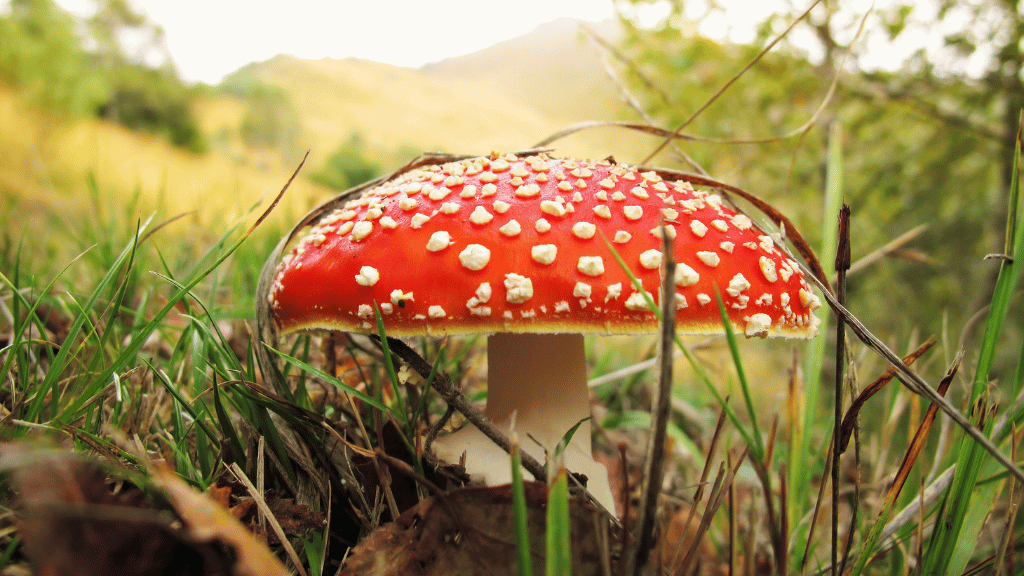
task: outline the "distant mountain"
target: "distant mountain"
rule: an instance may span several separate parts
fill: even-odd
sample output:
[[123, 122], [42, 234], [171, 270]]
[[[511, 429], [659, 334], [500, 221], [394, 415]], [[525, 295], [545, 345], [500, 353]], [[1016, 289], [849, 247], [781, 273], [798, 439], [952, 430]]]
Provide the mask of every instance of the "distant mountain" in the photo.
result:
[[[582, 34], [579, 20], [559, 19], [539, 27], [533, 32], [468, 55], [447, 59], [415, 70], [355, 59], [304, 60], [284, 55], [245, 68], [262, 81], [287, 91], [300, 113], [315, 167], [338, 145], [356, 133], [371, 149], [408, 156], [414, 151], [434, 150], [469, 153], [526, 148], [559, 129], [582, 120], [617, 119], [630, 114], [618, 100], [618, 89], [606, 75], [597, 49]], [[601, 158], [611, 153], [628, 160], [622, 149], [635, 148], [637, 137], [619, 131], [601, 130], [570, 138], [555, 145], [566, 154]], [[605, 37], [615, 37], [615, 25], [592, 25]]]
[[545, 113], [573, 120], [607, 119], [609, 113], [618, 106], [618, 89], [605, 72], [599, 48], [586, 37], [585, 29], [589, 28], [602, 37], [615, 43], [621, 36], [617, 24], [611, 21], [595, 24], [588, 24], [573, 18], [561, 18], [541, 25], [529, 33], [464, 56], [454, 57], [424, 66], [422, 70], [431, 76], [457, 81], [481, 83]]
[[429, 75], [419, 70], [399, 67], [358, 59], [340, 59], [304, 60], [288, 56], [278, 56], [250, 68], [260, 80], [285, 90], [291, 97], [301, 117], [308, 144], [313, 150], [314, 165], [353, 134], [357, 134], [372, 149], [390, 151], [402, 148], [456, 152], [485, 153], [494, 148], [522, 148], [548, 131], [549, 121], [540, 113], [507, 95], [475, 82], [457, 82]]

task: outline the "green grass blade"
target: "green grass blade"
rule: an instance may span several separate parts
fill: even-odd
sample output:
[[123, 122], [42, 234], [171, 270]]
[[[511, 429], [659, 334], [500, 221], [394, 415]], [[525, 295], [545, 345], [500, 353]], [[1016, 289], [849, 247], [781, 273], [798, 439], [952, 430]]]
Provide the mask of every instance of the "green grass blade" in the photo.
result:
[[751, 457], [757, 461], [765, 461], [765, 446], [761, 432], [757, 423], [757, 414], [754, 408], [752, 398], [739, 353], [738, 345], [733, 330], [732, 325], [728, 318], [728, 314], [716, 284], [715, 294], [720, 313], [723, 328], [737, 374], [750, 421], [753, 443], [747, 443], [751, 451]]
[[[753, 435], [748, 431], [736, 414], [719, 392], [703, 367], [682, 342], [680, 337], [677, 333], [674, 340], [676, 345], [682, 352], [700, 380], [714, 397], [719, 405], [736, 428], [740, 432], [748, 446], [756, 446]], [[644, 288], [609, 241], [602, 234], [602, 238], [605, 244], [622, 269], [630, 279], [632, 285], [637, 292], [643, 295], [649, 308], [660, 322], [662, 317], [660, 308], [656, 304], [651, 296]]]
[[231, 448], [234, 459], [244, 470], [246, 466], [246, 458], [245, 449], [231, 421], [230, 417], [224, 404], [223, 394], [220, 389], [220, 386], [215, 382], [212, 386], [213, 401], [215, 413], [221, 430], [222, 437], [227, 439]]
[[420, 400], [412, 416], [413, 422], [418, 422], [427, 409], [430, 395], [434, 382], [440, 366], [446, 362], [446, 349], [443, 345], [438, 351], [435, 360], [431, 366], [431, 370], [424, 383], [423, 390], [420, 396]]
[[546, 576], [562, 576], [572, 574], [572, 562], [570, 524], [568, 481], [566, 469], [562, 467], [557, 471], [554, 479], [549, 488], [548, 502], [546, 522]]
[[325, 559], [324, 555], [325, 545], [325, 534], [318, 532], [312, 532], [305, 538], [301, 538], [306, 558], [310, 571], [310, 576], [321, 576]]
[[358, 398], [369, 405], [382, 411], [387, 412], [388, 410], [387, 406], [377, 399], [364, 393], [359, 391], [340, 380], [296, 358], [275, 349], [267, 345], [267, 349], [273, 353], [281, 357], [286, 363], [294, 366], [299, 369], [312, 374], [331, 384], [349, 394]]
[[[11, 343], [0, 351], [6, 351], [10, 349], [18, 349], [21, 345], [24, 332], [23, 327], [20, 323], [22, 315], [20, 309], [23, 305], [27, 311], [25, 317], [29, 319], [35, 319], [35, 312], [42, 300], [38, 298], [33, 302], [28, 302], [17, 286], [19, 282], [19, 271], [17, 266], [14, 271], [13, 278], [9, 278], [0, 271], [0, 282], [12, 292], [12, 316], [14, 320], [14, 324]], [[86, 254], [82, 252], [77, 255], [53, 277], [47, 285], [41, 290], [40, 294], [48, 294], [60, 277]], [[7, 354], [0, 369], [0, 381], [5, 378], [16, 355]], [[70, 332], [67, 340], [71, 341]]]
[[15, 534], [12, 538], [11, 541], [0, 556], [0, 571], [3, 571], [9, 564], [11, 558], [20, 545], [21, 541], [20, 535]]
[[518, 571], [519, 576], [533, 576], [532, 558], [529, 534], [528, 514], [518, 441], [517, 435], [513, 432], [511, 439], [512, 449], [510, 454], [511, 460], [512, 488], [512, 500], [514, 516]]
[[565, 433], [556, 446], [555, 451], [556, 451], [555, 458], [564, 451], [579, 428], [583, 423], [589, 421], [593, 417], [589, 416], [582, 419], [569, 429]]
[[[398, 417], [398, 421], [406, 430], [406, 434], [411, 434], [413, 431], [409, 429], [409, 420], [402, 396], [402, 392], [390, 350], [384, 325], [382, 315], [375, 300], [373, 304], [380, 345], [384, 358], [384, 362], [394, 395], [395, 410], [391, 410], [391, 414]], [[383, 394], [381, 394], [381, 400], [383, 400]]]
[[159, 381], [169, 394], [171, 394], [185, 412], [192, 418], [196, 425], [202, 428], [209, 438], [220, 438], [209, 426], [206, 421], [206, 416], [195, 409], [181, 394], [177, 387], [167, 378], [165, 374], [150, 363], [145, 362], [154, 375], [154, 378]]
[[[56, 419], [60, 421], [67, 421], [74, 418], [75, 414], [95, 392], [109, 380], [113, 372], [123, 370], [138, 353], [149, 337], [164, 320], [169, 312], [196, 286], [230, 256], [247, 238], [247, 234], [241, 237], [223, 253], [216, 257], [208, 267], [195, 274], [169, 297], [165, 305], [156, 313], [150, 321], [136, 331], [128, 343], [121, 349], [121, 353], [105, 368], [99, 371], [80, 396], [63, 410]], [[100, 288], [99, 286], [84, 309], [90, 310]], [[105, 283], [109, 282], [108, 277], [112, 277], [116, 267], [112, 267], [105, 279]], [[230, 229], [225, 235], [221, 242], [234, 232]]]

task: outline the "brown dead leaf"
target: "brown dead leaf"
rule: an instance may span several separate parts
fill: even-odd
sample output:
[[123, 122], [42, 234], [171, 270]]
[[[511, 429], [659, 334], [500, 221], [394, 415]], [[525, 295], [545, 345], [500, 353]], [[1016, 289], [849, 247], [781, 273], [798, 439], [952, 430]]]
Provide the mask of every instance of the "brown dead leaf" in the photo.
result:
[[[287, 536], [306, 535], [310, 530], [322, 530], [326, 521], [326, 516], [323, 512], [311, 510], [308, 506], [297, 504], [291, 499], [278, 497], [272, 493], [267, 493], [264, 499], [271, 512]], [[251, 496], [245, 495], [238, 496], [230, 494], [230, 487], [217, 488], [218, 498], [224, 498], [223, 492], [228, 490], [227, 505], [219, 500], [214, 500], [245, 526], [258, 538], [273, 547], [282, 543], [274, 531], [268, 531], [260, 523], [257, 503]]]
[[[511, 487], [507, 486], [485, 488], [479, 487], [461, 488], [426, 500], [402, 514], [396, 521], [383, 526], [369, 535], [353, 549], [341, 573], [345, 576], [464, 575], [511, 576], [518, 574], [514, 528], [514, 514], [511, 503]], [[599, 535], [597, 526], [609, 526], [604, 514], [575, 498], [570, 504], [574, 575], [602, 574], [602, 559], [607, 557]], [[544, 573], [546, 486], [529, 481], [526, 485], [528, 519], [534, 574]]]
[[212, 500], [226, 509], [231, 509], [232, 500], [233, 486], [227, 484], [223, 476], [216, 483], [208, 487], [207, 493], [211, 500]]
[[201, 574], [232, 576], [233, 556], [218, 542], [195, 542], [174, 525], [172, 517], [153, 508], [142, 491], [130, 484], [109, 482], [100, 468], [65, 450], [47, 450], [20, 444], [0, 444], [0, 462], [10, 471], [20, 498], [18, 529], [36, 576], [136, 576]]
[[210, 498], [190, 487], [176, 475], [166, 469], [159, 469], [154, 474], [154, 479], [159, 487], [163, 489], [181, 520], [185, 525], [185, 531], [192, 540], [202, 543], [223, 543], [232, 549], [236, 559], [231, 573], [236, 576], [255, 576], [259, 575], [274, 576], [286, 576], [290, 574], [268, 548], [234, 518], [229, 511], [220, 506]]

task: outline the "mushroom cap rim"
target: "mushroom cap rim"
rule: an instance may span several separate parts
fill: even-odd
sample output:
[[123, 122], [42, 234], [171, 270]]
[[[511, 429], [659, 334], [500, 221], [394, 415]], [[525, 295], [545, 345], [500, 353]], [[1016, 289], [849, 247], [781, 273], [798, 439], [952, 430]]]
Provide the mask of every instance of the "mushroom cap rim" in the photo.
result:
[[[606, 322], [600, 325], [589, 323], [565, 321], [561, 322], [541, 322], [533, 320], [527, 323], [512, 320], [491, 326], [480, 324], [475, 325], [445, 324], [439, 322], [435, 324], [410, 326], [388, 326], [385, 319], [385, 334], [394, 337], [414, 337], [419, 336], [436, 337], [481, 334], [510, 333], [526, 334], [531, 333], [548, 334], [572, 333], [610, 335], [652, 335], [658, 333], [659, 323], [653, 320], [649, 322]], [[332, 320], [309, 322], [293, 325], [279, 331], [281, 335], [303, 332], [328, 331], [338, 331], [357, 334], [372, 335], [377, 334], [376, 326], [370, 329]], [[810, 340], [817, 336], [820, 322], [816, 315], [811, 314], [812, 322], [803, 326], [787, 326], [781, 329], [774, 325], [764, 333], [754, 337], [783, 338]], [[712, 336], [726, 334], [721, 323], [698, 323], [677, 321], [676, 329], [679, 334]], [[730, 324], [734, 334], [744, 335], [744, 327], [731, 320]]]

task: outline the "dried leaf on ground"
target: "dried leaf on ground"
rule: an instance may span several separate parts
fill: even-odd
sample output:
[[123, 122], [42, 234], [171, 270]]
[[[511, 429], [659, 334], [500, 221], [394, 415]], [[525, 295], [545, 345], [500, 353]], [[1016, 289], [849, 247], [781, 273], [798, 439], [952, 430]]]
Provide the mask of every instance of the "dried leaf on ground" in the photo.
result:
[[199, 543], [222, 544], [230, 547], [236, 560], [231, 573], [236, 576], [276, 575], [285, 576], [289, 573], [268, 548], [233, 517], [230, 512], [205, 495], [193, 489], [172, 472], [166, 469], [160, 469], [153, 474], [157, 484], [165, 493], [185, 526], [185, 532], [191, 540]]
[[[458, 489], [426, 500], [402, 514], [396, 521], [383, 526], [369, 535], [353, 549], [341, 574], [345, 576], [436, 575], [475, 575], [512, 576], [518, 574], [510, 486], [487, 488], [475, 487]], [[571, 500], [570, 508], [574, 574], [602, 574], [602, 558], [607, 558], [607, 546], [615, 547], [615, 536], [610, 536], [611, 544], [602, 544], [599, 527], [609, 526], [601, 512], [578, 500]], [[538, 483], [525, 483], [534, 574], [543, 574], [544, 564], [546, 486]]]
[[[210, 498], [225, 509], [258, 537], [273, 546], [280, 544], [280, 540], [273, 531], [268, 531], [259, 523], [258, 507], [245, 486], [224, 476], [206, 490]], [[295, 503], [293, 499], [279, 497], [271, 491], [263, 495], [267, 505], [287, 536], [302, 536], [313, 530], [322, 530], [326, 521], [326, 516], [323, 512], [312, 510], [307, 506]]]
[[196, 542], [174, 525], [173, 518], [164, 512], [154, 509], [142, 491], [128, 483], [115, 484], [110, 482], [100, 468], [67, 451], [38, 449], [21, 444], [1, 444], [0, 457], [4, 468], [10, 470], [20, 499], [18, 529], [36, 576], [109, 576], [201, 574], [231, 576], [233, 557], [219, 542]]

